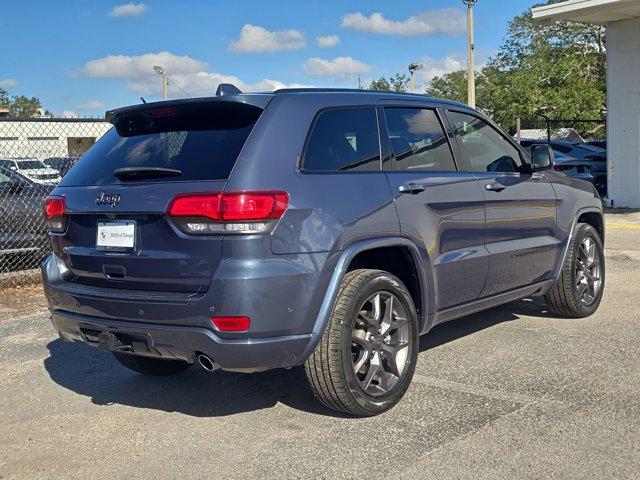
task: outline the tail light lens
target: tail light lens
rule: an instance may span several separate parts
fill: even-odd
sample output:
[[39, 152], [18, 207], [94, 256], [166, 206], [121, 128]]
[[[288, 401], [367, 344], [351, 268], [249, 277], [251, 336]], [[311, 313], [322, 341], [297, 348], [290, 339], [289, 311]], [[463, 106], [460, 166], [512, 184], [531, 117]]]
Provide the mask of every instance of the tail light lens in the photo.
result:
[[44, 209], [44, 216], [50, 231], [58, 233], [62, 232], [66, 229], [67, 219], [66, 198], [62, 196], [50, 196], [45, 200]]
[[180, 194], [173, 198], [166, 210], [167, 214], [181, 230], [188, 234], [201, 235], [225, 233], [265, 233], [271, 231], [278, 219], [282, 217], [288, 205], [289, 198], [287, 193], [282, 191], [260, 191], [256, 192], [237, 192]]
[[250, 324], [250, 318], [245, 316], [241, 317], [212, 317], [212, 322], [218, 330], [227, 332], [231, 332], [248, 331]]
[[573, 169], [576, 168], [572, 165], [555, 164], [553, 168], [557, 171], [568, 171]]

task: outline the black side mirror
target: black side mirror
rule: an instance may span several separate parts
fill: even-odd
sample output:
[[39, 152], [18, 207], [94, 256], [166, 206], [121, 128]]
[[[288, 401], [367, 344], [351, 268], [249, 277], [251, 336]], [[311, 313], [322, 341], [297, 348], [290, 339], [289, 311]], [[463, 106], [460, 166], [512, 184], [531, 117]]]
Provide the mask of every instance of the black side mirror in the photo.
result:
[[531, 152], [531, 159], [532, 169], [535, 171], [540, 171], [550, 169], [552, 169], [555, 163], [555, 160], [553, 150], [549, 145], [541, 145], [532, 147]]

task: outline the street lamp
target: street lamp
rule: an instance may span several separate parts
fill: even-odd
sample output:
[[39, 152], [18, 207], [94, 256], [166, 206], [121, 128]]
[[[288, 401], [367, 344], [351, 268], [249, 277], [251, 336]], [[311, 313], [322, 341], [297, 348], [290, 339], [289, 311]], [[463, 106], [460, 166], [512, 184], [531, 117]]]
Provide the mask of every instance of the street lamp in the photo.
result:
[[475, 109], [475, 78], [474, 55], [473, 26], [473, 7], [477, 2], [477, 0], [461, 0], [467, 7], [467, 61], [468, 99], [468, 105]]
[[156, 74], [162, 75], [162, 88], [163, 100], [166, 101], [167, 99], [167, 73], [164, 67], [156, 65], [157, 66], [153, 66], [153, 69]]
[[410, 75], [410, 83], [411, 93], [414, 93], [414, 73], [419, 70], [423, 68], [422, 64], [415, 63], [411, 63], [408, 67], [408, 68]]

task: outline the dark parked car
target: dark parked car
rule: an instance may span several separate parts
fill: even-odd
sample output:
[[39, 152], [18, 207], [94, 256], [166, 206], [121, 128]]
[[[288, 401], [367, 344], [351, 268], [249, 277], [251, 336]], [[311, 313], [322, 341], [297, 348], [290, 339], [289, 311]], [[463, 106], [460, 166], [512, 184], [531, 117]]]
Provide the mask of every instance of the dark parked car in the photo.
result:
[[77, 157], [50, 157], [43, 160], [44, 164], [60, 172], [60, 176], [64, 176], [77, 161]]
[[146, 374], [178, 373], [196, 362], [209, 371], [217, 368], [246, 372], [303, 365], [316, 397], [329, 408], [358, 415], [374, 415], [394, 406], [409, 387], [418, 356], [418, 338], [437, 324], [531, 295], [545, 295], [553, 313], [582, 318], [598, 309], [604, 286], [604, 227], [601, 200], [592, 185], [554, 172], [552, 151], [546, 146], [535, 148], [530, 157], [486, 117], [464, 105], [417, 95], [354, 91], [296, 89], [264, 94], [227, 93], [216, 97], [143, 104], [107, 112], [114, 127], [77, 162], [48, 199], [45, 210], [53, 252], [42, 268], [53, 324], [63, 339], [82, 341], [113, 353], [123, 365]]
[[[42, 216], [42, 208], [46, 198], [54, 187], [36, 183], [18, 172], [0, 166], [0, 255], [4, 271], [20, 268], [31, 265], [34, 269], [44, 256], [48, 246], [48, 232], [47, 225]], [[12, 261], [7, 261], [7, 257], [11, 257]]]

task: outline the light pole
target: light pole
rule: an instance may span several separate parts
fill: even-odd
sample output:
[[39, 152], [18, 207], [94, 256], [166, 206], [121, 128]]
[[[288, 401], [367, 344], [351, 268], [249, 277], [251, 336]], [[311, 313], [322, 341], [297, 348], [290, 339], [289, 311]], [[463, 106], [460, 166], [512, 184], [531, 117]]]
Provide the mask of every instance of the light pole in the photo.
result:
[[410, 75], [410, 87], [411, 93], [414, 93], [414, 73], [419, 70], [423, 68], [422, 64], [415, 63], [411, 63], [408, 67], [408, 68]]
[[156, 74], [162, 75], [162, 90], [163, 100], [166, 101], [167, 99], [167, 83], [168, 79], [167, 76], [168, 76], [166, 71], [164, 67], [155, 65], [153, 69]]
[[463, 3], [467, 5], [467, 72], [468, 94], [468, 105], [475, 109], [475, 78], [474, 55], [473, 24], [473, 5], [475, 5], [478, 0], [462, 0]]

